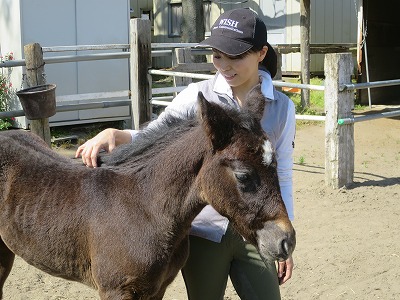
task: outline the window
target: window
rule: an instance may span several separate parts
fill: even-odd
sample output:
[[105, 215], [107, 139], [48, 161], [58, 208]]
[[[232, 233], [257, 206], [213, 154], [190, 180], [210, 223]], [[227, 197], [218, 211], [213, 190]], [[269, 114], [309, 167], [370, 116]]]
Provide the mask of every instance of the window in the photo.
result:
[[181, 35], [182, 15], [182, 3], [171, 3], [169, 4], [168, 13], [168, 36], [171, 37], [180, 37]]

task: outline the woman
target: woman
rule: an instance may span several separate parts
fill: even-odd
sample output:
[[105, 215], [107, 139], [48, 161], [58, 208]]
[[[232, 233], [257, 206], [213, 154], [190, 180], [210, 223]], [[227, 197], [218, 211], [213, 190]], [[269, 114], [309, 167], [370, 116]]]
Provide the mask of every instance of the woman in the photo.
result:
[[[290, 219], [293, 219], [292, 174], [292, 160], [295, 130], [295, 111], [293, 102], [283, 94], [274, 89], [271, 78], [276, 74], [276, 55], [272, 47], [268, 44], [265, 24], [250, 9], [235, 9], [223, 13], [213, 25], [210, 37], [199, 44], [198, 47], [208, 47], [213, 49], [213, 63], [218, 72], [212, 79], [191, 84], [181, 92], [157, 119], [147, 126], [152, 126], [170, 113], [184, 118], [189, 110], [195, 110], [198, 91], [202, 91], [207, 100], [239, 109], [248, 92], [259, 83], [265, 99], [264, 115], [261, 121], [263, 128], [268, 135], [276, 150], [279, 181], [282, 194]], [[227, 219], [219, 214], [210, 206], [206, 206], [193, 222], [190, 239], [190, 253], [189, 258], [182, 272], [190, 300], [218, 300], [223, 298], [229, 274], [234, 287], [241, 299], [280, 299], [279, 285], [287, 281], [292, 276], [293, 264], [292, 257], [283, 262], [275, 262], [264, 263], [254, 246], [249, 244], [231, 228]], [[76, 153], [76, 157], [82, 156], [83, 162], [90, 167], [96, 167], [96, 161], [99, 151], [103, 149], [109, 152], [121, 144], [134, 142], [137, 131], [127, 130], [106, 129], [79, 147]]]

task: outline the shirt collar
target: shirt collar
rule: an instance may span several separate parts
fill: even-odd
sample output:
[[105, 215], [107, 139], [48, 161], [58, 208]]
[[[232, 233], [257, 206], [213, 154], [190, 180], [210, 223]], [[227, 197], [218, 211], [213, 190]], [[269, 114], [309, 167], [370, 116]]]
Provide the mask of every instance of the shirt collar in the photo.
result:
[[[267, 98], [271, 100], [274, 100], [274, 91], [273, 86], [272, 79], [269, 73], [263, 70], [259, 70], [259, 75], [261, 82], [261, 91], [265, 98]], [[231, 98], [233, 98], [233, 95], [231, 87], [229, 85], [222, 75], [218, 72], [216, 75], [216, 78], [214, 86], [213, 91], [220, 94], [225, 94], [229, 96]]]
[[261, 91], [265, 98], [272, 100], [276, 100], [274, 98], [274, 90], [271, 76], [268, 71], [259, 70], [259, 74], [261, 82]]

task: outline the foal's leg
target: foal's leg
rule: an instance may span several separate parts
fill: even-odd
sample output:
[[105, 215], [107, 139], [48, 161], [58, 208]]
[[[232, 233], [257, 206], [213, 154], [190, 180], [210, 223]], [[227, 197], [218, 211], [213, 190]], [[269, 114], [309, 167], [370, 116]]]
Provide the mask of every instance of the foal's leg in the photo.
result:
[[4, 284], [6, 279], [11, 271], [15, 256], [15, 254], [6, 246], [1, 238], [0, 239], [0, 299], [2, 299], [3, 289]]

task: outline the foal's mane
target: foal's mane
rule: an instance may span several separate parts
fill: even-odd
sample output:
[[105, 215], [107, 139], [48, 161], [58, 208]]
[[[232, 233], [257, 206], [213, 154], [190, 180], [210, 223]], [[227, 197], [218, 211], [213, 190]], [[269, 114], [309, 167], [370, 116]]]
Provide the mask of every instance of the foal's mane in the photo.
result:
[[[145, 157], [151, 157], [163, 148], [172, 143], [184, 133], [196, 127], [201, 126], [200, 116], [194, 111], [190, 111], [183, 117], [177, 117], [172, 115], [168, 115], [162, 119], [162, 122], [158, 122], [156, 126], [146, 127], [138, 132], [133, 143], [122, 145], [118, 147], [110, 154], [99, 157], [98, 166], [118, 166], [127, 162], [137, 162]], [[224, 111], [235, 124], [237, 128], [242, 128], [248, 131], [256, 133], [260, 131], [261, 127], [258, 119], [247, 109], [238, 110], [229, 106], [225, 106]], [[213, 115], [207, 117], [214, 118], [219, 118]]]
[[[138, 132], [133, 143], [125, 144], [116, 148], [112, 153], [99, 157], [99, 166], [117, 166], [122, 164], [129, 160], [137, 158], [155, 147], [155, 145], [165, 146], [171, 143], [183, 133], [199, 125], [195, 112], [188, 112], [186, 116], [182, 118], [170, 115], [162, 119], [162, 122], [158, 122], [157, 124], [150, 127], [146, 127]], [[149, 153], [147, 154], [150, 156], [153, 154]]]

